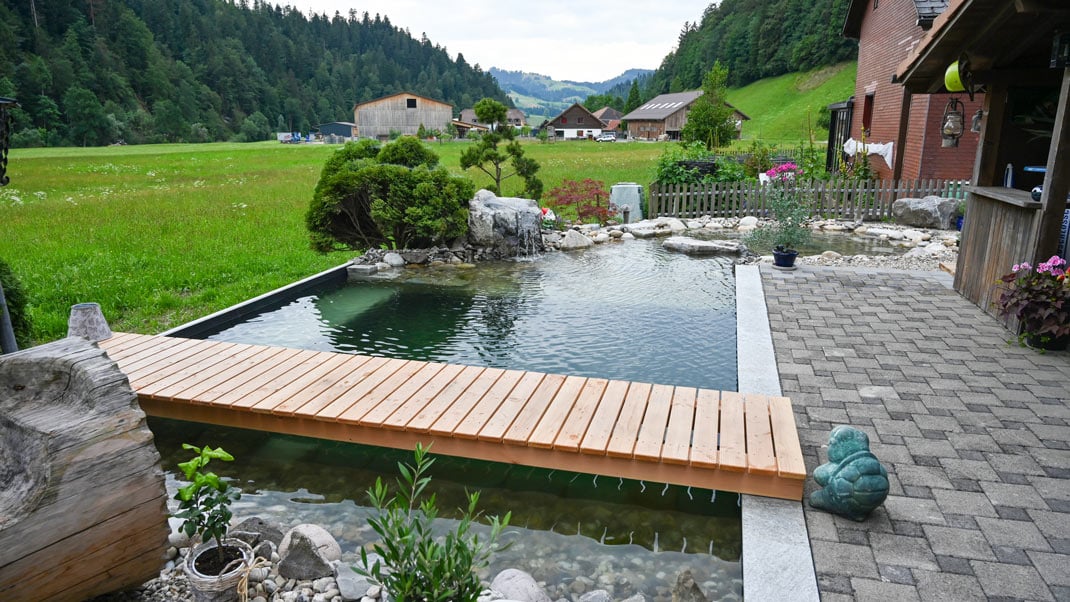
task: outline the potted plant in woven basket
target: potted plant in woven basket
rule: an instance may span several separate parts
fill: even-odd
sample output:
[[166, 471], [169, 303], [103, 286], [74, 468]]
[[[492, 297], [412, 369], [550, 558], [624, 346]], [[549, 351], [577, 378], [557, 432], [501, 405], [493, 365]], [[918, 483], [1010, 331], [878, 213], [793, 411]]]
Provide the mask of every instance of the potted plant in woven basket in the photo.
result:
[[1070, 341], [1070, 281], [1067, 277], [1067, 261], [1057, 256], [1052, 257], [1035, 268], [1028, 263], [1014, 264], [1011, 272], [999, 278], [1002, 285], [994, 304], [1001, 317], [1013, 317], [1018, 320], [1020, 329], [1018, 340], [1021, 345], [1027, 345], [1042, 351], [1065, 349]]
[[[184, 520], [180, 529], [191, 538], [191, 549], [185, 560], [185, 571], [198, 602], [227, 602], [238, 599], [237, 587], [244, 570], [253, 561], [253, 550], [244, 541], [226, 538], [232, 516], [229, 504], [240, 498], [240, 491], [214, 473], [204, 470], [211, 460], [233, 461], [233, 456], [222, 449], [205, 446], [201, 448], [183, 443], [183, 449], [194, 451], [193, 459], [178, 464], [188, 483], [177, 491], [174, 497], [179, 503], [179, 510], [173, 516]], [[198, 538], [201, 543], [192, 544]]]

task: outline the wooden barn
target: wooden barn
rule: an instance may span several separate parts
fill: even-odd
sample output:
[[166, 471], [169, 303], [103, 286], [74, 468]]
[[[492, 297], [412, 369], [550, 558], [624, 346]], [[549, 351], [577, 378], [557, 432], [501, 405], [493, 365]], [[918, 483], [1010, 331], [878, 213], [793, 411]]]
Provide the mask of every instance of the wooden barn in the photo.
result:
[[354, 120], [356, 136], [384, 140], [389, 139], [392, 134], [407, 135], [416, 135], [421, 125], [428, 130], [446, 130], [453, 117], [453, 109], [452, 105], [410, 93], [404, 92], [354, 105]]
[[[703, 94], [702, 90], [681, 92], [660, 95], [620, 118], [628, 124], [628, 137], [643, 140], [657, 140], [662, 139], [679, 140], [681, 131], [686, 122], [691, 105]], [[742, 124], [751, 118], [726, 102], [725, 104], [734, 110], [735, 129], [737, 139], [741, 137]]]

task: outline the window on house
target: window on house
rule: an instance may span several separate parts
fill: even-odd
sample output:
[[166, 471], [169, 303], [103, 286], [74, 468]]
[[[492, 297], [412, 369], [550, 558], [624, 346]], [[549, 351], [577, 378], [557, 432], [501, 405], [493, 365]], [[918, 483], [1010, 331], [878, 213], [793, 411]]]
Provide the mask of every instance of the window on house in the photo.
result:
[[410, 98], [406, 99], [407, 108], [412, 109], [418, 108], [417, 107], [417, 99], [413, 98]]
[[577, 123], [581, 123], [581, 125], [584, 121], [584, 117], [583, 116], [579, 116], [577, 120]]
[[864, 101], [862, 120], [862, 127], [865, 135], [868, 137], [870, 134], [872, 122], [874, 101], [874, 94], [866, 94]]
[[568, 122], [567, 117], [562, 117], [561, 119], [561, 123], [563, 124], [567, 124]]

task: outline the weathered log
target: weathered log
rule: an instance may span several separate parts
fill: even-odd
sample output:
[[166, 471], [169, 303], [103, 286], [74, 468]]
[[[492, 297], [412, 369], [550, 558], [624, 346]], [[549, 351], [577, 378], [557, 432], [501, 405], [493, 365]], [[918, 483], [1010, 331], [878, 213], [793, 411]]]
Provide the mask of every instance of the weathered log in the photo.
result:
[[134, 587], [156, 576], [164, 563], [168, 532], [165, 482], [153, 439], [129, 382], [102, 350], [80, 338], [70, 338], [0, 357], [0, 601], [82, 601], [104, 593]]

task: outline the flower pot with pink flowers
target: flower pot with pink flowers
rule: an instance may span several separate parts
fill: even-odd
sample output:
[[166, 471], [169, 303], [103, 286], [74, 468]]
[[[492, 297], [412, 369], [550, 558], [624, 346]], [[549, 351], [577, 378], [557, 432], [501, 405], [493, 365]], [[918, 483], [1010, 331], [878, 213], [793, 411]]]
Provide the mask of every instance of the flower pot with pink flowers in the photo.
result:
[[1026, 262], [1012, 266], [1012, 272], [1000, 277], [999, 295], [993, 303], [1001, 317], [1015, 317], [1019, 323], [1018, 343], [1024, 346], [1029, 346], [1042, 351], [1065, 349], [1070, 341], [1070, 281], [1067, 277], [1067, 261], [1059, 256], [1052, 256], [1049, 260], [1034, 267]]

